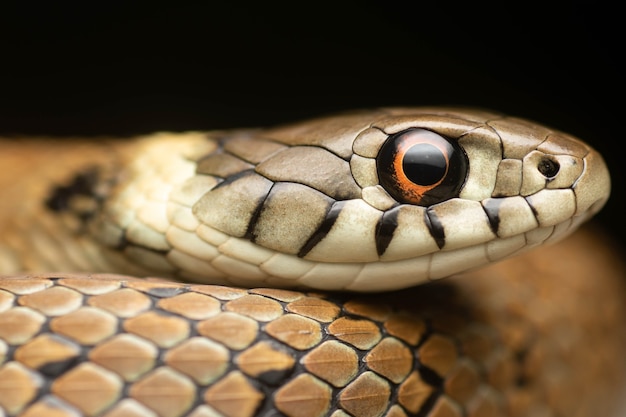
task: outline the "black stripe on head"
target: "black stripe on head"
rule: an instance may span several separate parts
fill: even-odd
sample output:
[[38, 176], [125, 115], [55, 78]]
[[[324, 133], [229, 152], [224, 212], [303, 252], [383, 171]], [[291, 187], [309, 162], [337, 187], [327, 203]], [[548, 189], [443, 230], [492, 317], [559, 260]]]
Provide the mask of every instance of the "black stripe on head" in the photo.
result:
[[[212, 190], [226, 186], [227, 186], [240, 179], [249, 175], [256, 174], [253, 168], [248, 170], [242, 171], [228, 177], [219, 182], [218, 182], [218, 184], [212, 188]], [[217, 177], [216, 177], [215, 178], [219, 181], [221, 179]]]
[[434, 239], [439, 249], [442, 249], [445, 244], [445, 233], [443, 225], [440, 220], [437, 216], [435, 212], [429, 208], [424, 213], [424, 217], [425, 223], [428, 228], [431, 235]]
[[392, 239], [395, 231], [398, 226], [398, 218], [399, 212], [398, 207], [395, 207], [385, 212], [384, 212], [376, 226], [375, 238], [377, 253], [379, 257], [383, 255]]
[[533, 214], [537, 220], [537, 221], [539, 224], [539, 220], [537, 219], [538, 213], [537, 209], [533, 206], [527, 197], [524, 197], [524, 200], [525, 198], [527, 204], [530, 208]]
[[488, 218], [491, 229], [494, 234], [498, 235], [499, 226], [500, 222], [500, 218], [499, 213], [501, 205], [505, 199], [502, 198], [492, 198], [484, 201], [482, 205], [485, 212]]
[[[274, 183], [272, 182], [269, 188], [262, 198], [257, 199], [255, 203], [256, 207], [252, 215], [248, 224], [247, 229], [243, 237], [253, 242], [254, 242], [255, 238], [254, 232], [254, 228], [259, 217], [260, 213], [265, 201], [269, 195], [272, 187], [274, 186]], [[247, 176], [253, 175], [257, 175], [252, 168], [248, 170], [242, 171], [228, 177], [223, 181], [217, 184], [213, 189], [214, 190], [222, 187], [227, 186], [238, 180]], [[262, 177], [268, 181], [265, 177]]]
[[244, 237], [254, 243], [255, 243], [257, 235], [255, 234], [255, 230], [257, 223], [262, 211], [266, 201], [271, 198], [271, 193], [276, 183], [273, 181], [271, 186], [267, 192], [264, 198], [257, 202], [256, 208], [250, 220]]
[[326, 215], [326, 217], [319, 227], [312, 235], [303, 246], [298, 253], [297, 256], [301, 258], [305, 256], [329, 233], [337, 219], [344, 206], [347, 201], [336, 201], [331, 207]]

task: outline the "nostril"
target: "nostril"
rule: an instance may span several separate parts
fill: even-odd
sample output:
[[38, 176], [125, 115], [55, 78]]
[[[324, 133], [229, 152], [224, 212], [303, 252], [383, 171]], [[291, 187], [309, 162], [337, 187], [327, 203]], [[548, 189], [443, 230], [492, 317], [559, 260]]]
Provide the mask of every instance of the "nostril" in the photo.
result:
[[553, 179], [558, 173], [560, 168], [560, 164], [556, 161], [552, 159], [546, 157], [541, 159], [538, 164], [537, 169], [542, 175], [548, 179]]

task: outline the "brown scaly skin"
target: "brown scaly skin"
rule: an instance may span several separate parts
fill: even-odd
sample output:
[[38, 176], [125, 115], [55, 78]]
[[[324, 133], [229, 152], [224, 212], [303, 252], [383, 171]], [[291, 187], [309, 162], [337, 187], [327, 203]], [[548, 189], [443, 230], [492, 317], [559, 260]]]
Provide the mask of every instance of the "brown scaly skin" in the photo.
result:
[[[378, 416], [465, 417], [622, 416], [620, 394], [624, 393], [626, 366], [621, 358], [626, 347], [624, 267], [613, 245], [602, 236], [586, 229], [561, 243], [485, 268], [417, 288], [380, 295], [323, 294], [271, 289], [242, 289], [143, 280], [113, 275], [35, 274], [0, 279], [0, 415], [118, 416], [134, 415], [183, 416]], [[55, 265], [72, 265], [72, 270], [109, 271], [109, 263], [95, 269], [88, 261], [104, 251], [84, 236], [79, 216], [53, 215], [41, 207], [51, 193], [50, 184], [65, 184], [80, 171], [88, 182], [93, 159], [100, 161], [99, 176], [115, 176], [138, 145], [122, 145], [117, 142], [76, 140], [45, 147], [38, 143], [1, 143], [0, 164], [5, 174], [0, 176], [0, 272], [28, 269], [53, 270]], [[145, 270], [132, 267], [113, 251], [106, 258], [125, 273], [146, 276]], [[73, 213], [93, 210], [94, 199], [82, 197], [74, 188]], [[14, 252], [22, 253], [16, 266]]]
[[232, 416], [271, 415], [274, 408], [289, 416], [516, 416], [615, 416], [625, 381], [622, 354], [626, 348], [624, 268], [609, 242], [586, 229], [563, 242], [489, 267], [415, 289], [378, 296], [335, 295], [268, 289], [239, 289], [138, 280], [117, 276], [32, 275], [0, 280], [0, 336], [3, 355], [0, 370], [0, 405], [7, 415], [81, 415], [151, 415], [149, 409], [161, 416], [212, 415], [209, 410]]

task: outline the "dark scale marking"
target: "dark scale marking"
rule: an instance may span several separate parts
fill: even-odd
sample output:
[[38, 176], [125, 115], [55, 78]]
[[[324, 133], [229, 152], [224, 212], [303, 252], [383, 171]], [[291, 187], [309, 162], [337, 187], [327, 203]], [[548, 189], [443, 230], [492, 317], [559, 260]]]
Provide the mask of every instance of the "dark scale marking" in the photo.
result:
[[[294, 359], [294, 363], [291, 367], [282, 369], [274, 369], [263, 372], [255, 376], [256, 382], [263, 385], [264, 387], [269, 388], [268, 397], [271, 397], [271, 387], [277, 387], [286, 383], [286, 382], [294, 373], [296, 366], [300, 361], [308, 352], [298, 352], [292, 347], [287, 344], [278, 341], [267, 333], [263, 332], [259, 332], [257, 335], [256, 342], [262, 341], [266, 341], [274, 351], [278, 351], [291, 357]], [[286, 303], [280, 302], [281, 306], [283, 307], [283, 311], [287, 312]], [[303, 368], [299, 368], [299, 372], [305, 372]], [[235, 369], [241, 370], [238, 365]], [[234, 363], [236, 364], [237, 360], [235, 359]]]
[[151, 288], [143, 292], [155, 297], [162, 298], [170, 298], [183, 293], [186, 292], [184, 288], [178, 287], [154, 287], [156, 288]]
[[[437, 401], [444, 394], [444, 385], [445, 379], [440, 376], [437, 372], [423, 365], [419, 358], [416, 355], [414, 369], [416, 369], [422, 381], [433, 387], [433, 391], [424, 402], [416, 415], [418, 417], [426, 417], [430, 415]], [[428, 320], [426, 321], [427, 329], [418, 344], [418, 348], [424, 343], [433, 335], [432, 322]], [[446, 290], [448, 288], [443, 285], [442, 289]]]
[[264, 372], [256, 376], [256, 379], [261, 382], [270, 386], [278, 386], [285, 383], [286, 379], [293, 373], [293, 367], [288, 369], [280, 370], [272, 370]]
[[540, 221], [537, 219], [538, 213], [538, 212], [534, 206], [531, 203], [528, 199], [529, 198], [524, 197], [524, 200], [525, 198], [527, 204], [530, 208], [538, 223]]
[[491, 198], [483, 202], [482, 206], [487, 216], [489, 221], [490, 227], [494, 234], [498, 235], [499, 225], [501, 220], [499, 216], [500, 207], [504, 200], [504, 198]]
[[265, 197], [258, 202], [254, 212], [250, 219], [247, 229], [243, 237], [255, 243], [257, 235], [255, 231], [258, 220], [263, 210], [265, 203], [270, 199], [272, 195], [272, 191], [276, 183], [272, 181], [272, 184], [265, 196]]
[[303, 246], [298, 253], [297, 256], [302, 258], [307, 254], [329, 233], [337, 219], [344, 206], [347, 201], [337, 201], [332, 205], [320, 227], [317, 229]]
[[213, 186], [212, 190], [220, 188], [228, 185], [244, 177], [251, 175], [256, 174], [253, 168], [248, 170], [245, 170], [238, 173], [230, 176], [225, 179], [214, 187]]
[[41, 374], [50, 379], [59, 377], [70, 370], [70, 369], [75, 367], [85, 359], [81, 359], [80, 355], [77, 356], [54, 362], [50, 362], [43, 365], [37, 369]]
[[399, 207], [395, 207], [385, 212], [384, 212], [376, 226], [375, 237], [377, 252], [379, 257], [383, 255], [392, 239], [395, 231], [398, 226], [398, 221]]
[[418, 417], [426, 417], [430, 416], [437, 401], [441, 397], [443, 393], [443, 389], [435, 389], [430, 395], [424, 402], [422, 406], [415, 416]]
[[[273, 187], [274, 183], [272, 182], [272, 185], [268, 191], [263, 198], [258, 199], [255, 203], [256, 203], [256, 207], [248, 225], [244, 238], [248, 239], [254, 242], [254, 229], [257, 221], [259, 217], [265, 201], [271, 192], [271, 190]], [[218, 189], [222, 187], [227, 186], [242, 178], [253, 175], [260, 175], [255, 172], [253, 168], [248, 170], [242, 171], [226, 178], [221, 182], [216, 185], [212, 190]], [[263, 176], [266, 179], [271, 182], [270, 180]]]
[[[426, 417], [430, 415], [438, 399], [443, 395], [445, 379], [440, 376], [437, 372], [423, 365], [418, 356], [416, 355], [414, 369], [416, 369], [422, 381], [433, 387], [433, 391], [424, 402], [416, 415], [418, 417]], [[426, 320], [427, 329], [417, 346], [418, 350], [433, 334], [433, 325], [430, 320]], [[449, 287], [444, 286], [440, 287], [434, 286], [430, 288], [441, 288], [446, 294]]]
[[434, 239], [439, 249], [443, 248], [445, 244], [445, 231], [443, 225], [435, 213], [435, 212], [428, 208], [425, 212], [424, 217], [425, 223], [427, 226], [431, 235]]
[[134, 244], [128, 240], [126, 236], [126, 229], [124, 229], [124, 233], [121, 236], [118, 243], [114, 246], [112, 247], [116, 250], [121, 251], [125, 250], [128, 246], [132, 246]]
[[[515, 352], [514, 359], [517, 365], [517, 369], [521, 370], [527, 368], [530, 354], [528, 346]], [[526, 388], [531, 382], [531, 377], [523, 372], [519, 371], [518, 372], [515, 378], [515, 385], [520, 388]]]
[[69, 184], [60, 186], [53, 189], [49, 198], [45, 202], [47, 208], [55, 212], [61, 212], [71, 210], [71, 200], [77, 196], [86, 196], [96, 198], [95, 190], [100, 178], [100, 174], [97, 167], [92, 167], [77, 174]]
[[124, 229], [124, 233], [120, 239], [117, 245], [111, 247], [115, 249], [115, 250], [122, 251], [129, 247], [133, 247], [140, 248], [143, 250], [149, 251], [153, 253], [166, 256], [169, 253], [171, 249], [157, 249], [148, 247], [137, 243], [127, 238], [127, 229]]

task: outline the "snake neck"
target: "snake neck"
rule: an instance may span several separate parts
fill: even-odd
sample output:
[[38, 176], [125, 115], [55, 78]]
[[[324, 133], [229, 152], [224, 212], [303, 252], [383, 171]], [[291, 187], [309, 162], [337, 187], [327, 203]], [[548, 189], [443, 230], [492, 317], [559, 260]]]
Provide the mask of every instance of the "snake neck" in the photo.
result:
[[117, 271], [131, 273], [145, 274], [147, 269], [133, 266], [111, 245], [94, 238], [94, 233], [100, 233], [97, 227], [105, 217], [111, 217], [106, 205], [113, 195], [128, 187], [130, 180], [130, 170], [146, 141], [64, 139], [37, 138], [25, 140], [0, 140], [3, 151], [0, 155], [0, 166], [6, 167], [0, 177], [0, 273], [31, 272], [51, 270], [82, 271]]

